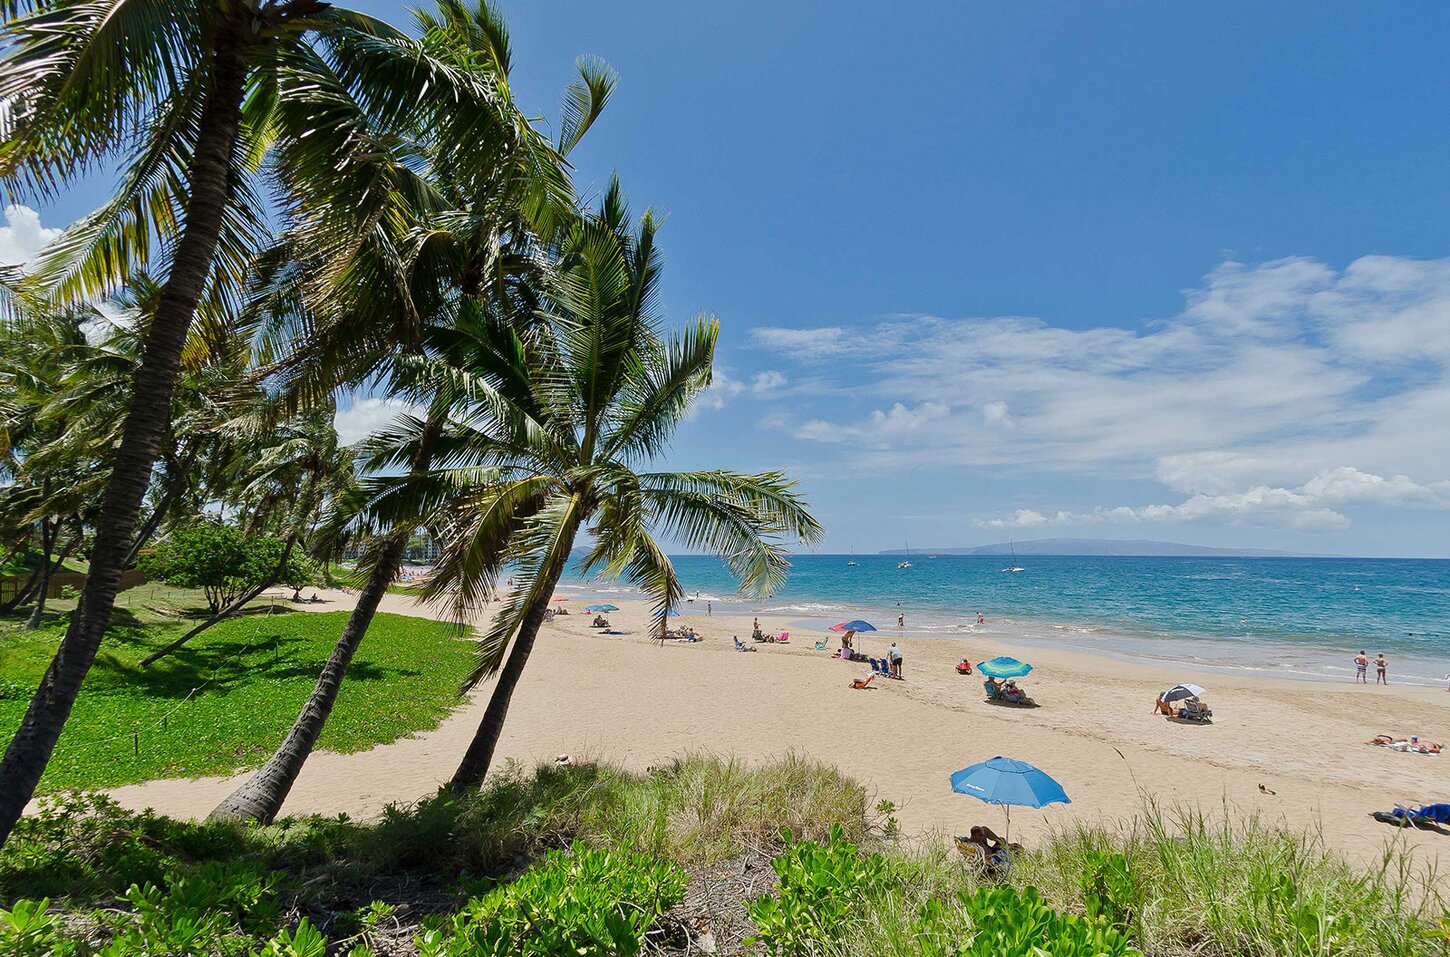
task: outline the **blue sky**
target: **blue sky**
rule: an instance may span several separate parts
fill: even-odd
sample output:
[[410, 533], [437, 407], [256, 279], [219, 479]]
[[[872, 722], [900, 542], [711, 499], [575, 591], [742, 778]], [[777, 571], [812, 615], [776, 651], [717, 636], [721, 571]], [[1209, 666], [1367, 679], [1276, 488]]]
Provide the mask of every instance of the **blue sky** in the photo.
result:
[[[618, 94], [576, 158], [580, 188], [590, 193], [617, 169], [636, 204], [667, 211], [665, 308], [677, 318], [711, 311], [723, 320], [719, 384], [679, 436], [670, 465], [791, 468], [828, 526], [827, 550], [967, 544], [1048, 536], [1141, 537], [1352, 554], [1445, 556], [1450, 524], [1450, 250], [1443, 224], [1450, 221], [1450, 75], [1441, 68], [1450, 8], [1439, 4], [914, 3], [504, 3], [515, 35], [515, 87], [525, 104], [552, 118], [576, 54], [598, 54], [620, 71]], [[101, 198], [81, 190], [39, 214], [46, 228], [67, 223]], [[24, 245], [36, 224], [17, 220], [0, 241]], [[400, 21], [402, 4], [371, 2], [361, 7]]]

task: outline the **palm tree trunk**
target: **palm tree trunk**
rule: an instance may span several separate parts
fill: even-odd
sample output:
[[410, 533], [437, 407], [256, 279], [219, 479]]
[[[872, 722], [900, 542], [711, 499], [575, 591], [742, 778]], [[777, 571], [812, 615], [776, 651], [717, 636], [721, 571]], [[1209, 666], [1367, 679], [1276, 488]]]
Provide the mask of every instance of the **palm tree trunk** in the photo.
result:
[[143, 357], [132, 387], [131, 403], [97, 522], [90, 567], [78, 610], [20, 725], [0, 761], [0, 845], [9, 836], [41, 778], [108, 627], [124, 563], [161, 439], [166, 434], [182, 350], [216, 251], [229, 190], [229, 169], [239, 130], [247, 64], [241, 23], [225, 22], [213, 40], [211, 84], [200, 116], [196, 150], [189, 169], [190, 197], [165, 288], [147, 334]]
[[538, 631], [544, 620], [554, 590], [565, 567], [561, 564], [547, 579], [547, 587], [540, 591], [540, 598], [527, 612], [502, 669], [479, 727], [450, 783], [450, 788], [456, 793], [480, 787], [490, 767], [504, 724], [512, 696], [533, 648]]
[[49, 521], [44, 521], [42, 531], [43, 551], [41, 565], [41, 574], [36, 601], [31, 614], [25, 625], [23, 630], [35, 630], [39, 628], [43, 618], [51, 580], [54, 569], [51, 560], [54, 545], [59, 533], [59, 522], [53, 528]]
[[[216, 807], [210, 814], [211, 819], [249, 819], [268, 824], [274, 820], [321, 733], [334, 706], [345, 674], [387, 588], [393, 579], [411, 535], [411, 528], [400, 528], [389, 535], [370, 576], [309, 698], [280, 746], [266, 764]], [[434, 449], [443, 430], [444, 418], [434, 413], [426, 423], [410, 471], [413, 476], [421, 477], [431, 466]]]
[[126, 556], [124, 567], [130, 567], [137, 559], [141, 551], [150, 540], [167, 514], [186, 488], [186, 477], [195, 461], [199, 450], [199, 442], [191, 447], [183, 458], [178, 470], [178, 478], [164, 494], [147, 520], [136, 534]]

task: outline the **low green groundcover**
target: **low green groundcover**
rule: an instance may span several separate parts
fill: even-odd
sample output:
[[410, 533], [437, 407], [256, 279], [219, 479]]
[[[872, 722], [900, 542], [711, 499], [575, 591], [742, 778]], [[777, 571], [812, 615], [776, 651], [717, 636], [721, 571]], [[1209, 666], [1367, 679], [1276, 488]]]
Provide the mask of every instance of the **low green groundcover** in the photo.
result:
[[[194, 622], [113, 626], [79, 698], [41, 784], [41, 794], [67, 788], [104, 788], [156, 778], [216, 775], [258, 765], [272, 752], [298, 713], [344, 625], [346, 612], [255, 614], [214, 626], [177, 652], [144, 670], [136, 665], [141, 658], [184, 633]], [[473, 645], [448, 624], [407, 616], [378, 614], [350, 668], [335, 709], [317, 746], [341, 752], [357, 751], [435, 726], [458, 700], [456, 689], [473, 664]], [[67, 624], [63, 619], [40, 631], [11, 633], [0, 639], [0, 742], [7, 741], [17, 726]]]

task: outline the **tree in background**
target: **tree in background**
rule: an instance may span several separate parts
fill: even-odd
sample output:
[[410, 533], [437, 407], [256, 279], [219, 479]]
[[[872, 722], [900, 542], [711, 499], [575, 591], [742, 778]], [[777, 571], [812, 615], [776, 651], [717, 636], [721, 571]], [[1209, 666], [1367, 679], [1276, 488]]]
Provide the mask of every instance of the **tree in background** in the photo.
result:
[[[433, 374], [453, 381], [470, 402], [440, 441], [440, 455], [456, 465], [432, 477], [433, 521], [445, 546], [423, 597], [450, 599], [457, 620], [469, 621], [492, 596], [506, 563], [518, 585], [506, 596], [480, 644], [480, 660], [468, 686], [499, 673], [487, 709], [451, 784], [456, 790], [479, 786], [489, 768], [511, 701], [553, 594], [582, 530], [594, 541], [581, 571], [608, 579], [622, 576], [654, 599], [657, 626], [663, 634], [665, 615], [684, 595], [656, 531], [686, 547], [721, 556], [748, 593], [767, 594], [780, 585], [788, 569], [784, 541], [817, 541], [822, 529], [788, 479], [780, 472], [745, 474], [728, 471], [661, 473], [639, 469], [664, 450], [695, 397], [710, 385], [718, 325], [713, 319], [699, 319], [676, 338], [666, 338], [654, 304], [661, 265], [655, 244], [656, 220], [647, 212], [633, 233], [619, 183], [612, 183], [597, 214], [575, 224], [560, 241], [543, 311], [544, 322], [520, 332], [477, 310], [460, 315]], [[374, 441], [374, 465], [406, 457], [422, 438], [414, 422]], [[398, 505], [396, 480], [380, 476], [367, 483], [370, 510], [381, 518]]]
[[[511, 59], [506, 25], [492, 4], [442, 0], [435, 12], [415, 12], [425, 48], [492, 90], [492, 108], [473, 115], [474, 135], [466, 140], [442, 128], [424, 128], [410, 136], [358, 131], [378, 148], [372, 157], [374, 187], [361, 202], [337, 193], [328, 177], [295, 180], [290, 192], [307, 199], [295, 209], [291, 242], [267, 268], [266, 310], [279, 320], [275, 377], [284, 397], [304, 405], [340, 388], [367, 385], [414, 406], [419, 440], [406, 457], [388, 463], [401, 473], [392, 487], [393, 508], [385, 522], [350, 521], [356, 496], [340, 502], [322, 540], [337, 543], [343, 533], [362, 541], [360, 595], [312, 692], [272, 758], [212, 812], [213, 818], [274, 819], [332, 711], [345, 674], [417, 528], [429, 513], [434, 457], [450, 410], [460, 399], [453, 384], [434, 375], [436, 350], [461, 311], [482, 311], [508, 327], [534, 323], [544, 244], [573, 219], [574, 207], [565, 158], [598, 116], [614, 84], [610, 70], [594, 60], [580, 60], [580, 81], [567, 88], [557, 140], [541, 136], [513, 102], [508, 81]], [[311, 106], [298, 98], [281, 122], [307, 122]], [[341, 97], [334, 90], [319, 90], [316, 109], [336, 109]], [[319, 164], [295, 160], [284, 163], [288, 170], [313, 171]], [[308, 140], [294, 135], [286, 149], [307, 150]], [[301, 333], [296, 347], [281, 344]]]
[[179, 587], [201, 589], [214, 616], [233, 604], [239, 596], [250, 592], [260, 584], [272, 582], [310, 582], [310, 572], [305, 563], [288, 555], [288, 544], [277, 538], [247, 536], [235, 527], [215, 522], [201, 522], [189, 527], [177, 529], [149, 555], [143, 557], [140, 567], [163, 582]]
[[[0, 764], [0, 841], [6, 839], [39, 781], [105, 634], [160, 444], [170, 422], [172, 398], [190, 328], [203, 297], [225, 307], [269, 231], [258, 176], [281, 170], [281, 161], [265, 163], [292, 129], [277, 121], [281, 106], [295, 89], [347, 88], [376, 112], [466, 137], [475, 105], [489, 92], [448, 64], [438, 64], [412, 40], [377, 21], [312, 0], [189, 0], [161, 5], [145, 0], [18, 0], [7, 5], [0, 64], [0, 179], [47, 197], [101, 167], [122, 169], [119, 191], [104, 206], [66, 230], [38, 261], [32, 288], [58, 300], [111, 294], [154, 265], [166, 278], [142, 334], [144, 344], [95, 528], [90, 567], [78, 610]], [[353, 135], [352, 113], [322, 110], [310, 118], [307, 149], [287, 155], [321, 163], [321, 175], [353, 182], [351, 158], [372, 154], [376, 145]], [[286, 177], [273, 179], [285, 195]]]

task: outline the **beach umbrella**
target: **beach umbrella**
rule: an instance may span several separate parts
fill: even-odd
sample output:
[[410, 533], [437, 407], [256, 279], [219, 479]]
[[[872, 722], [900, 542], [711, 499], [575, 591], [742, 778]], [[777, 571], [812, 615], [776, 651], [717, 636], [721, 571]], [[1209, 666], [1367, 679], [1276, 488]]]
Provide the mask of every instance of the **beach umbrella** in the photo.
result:
[[1192, 697], [1199, 697], [1205, 694], [1206, 690], [1199, 686], [1189, 683], [1176, 685], [1163, 694], [1163, 700], [1168, 703]]
[[585, 610], [589, 612], [610, 612], [618, 610], [617, 606], [610, 604], [596, 604], [587, 606]]
[[1010, 837], [1010, 806], [1040, 808], [1053, 803], [1071, 803], [1062, 786], [1046, 773], [1028, 763], [998, 756], [960, 770], [951, 775], [950, 782], [954, 791], [972, 796], [986, 803], [1001, 805], [1007, 816], [1007, 836]]
[[1033, 666], [1008, 656], [1000, 656], [993, 659], [979, 663], [977, 667], [979, 672], [989, 677], [1005, 679], [1022, 677], [1033, 671]]
[[835, 632], [861, 632], [876, 631], [877, 629], [867, 621], [858, 619], [831, 625], [828, 630]]

